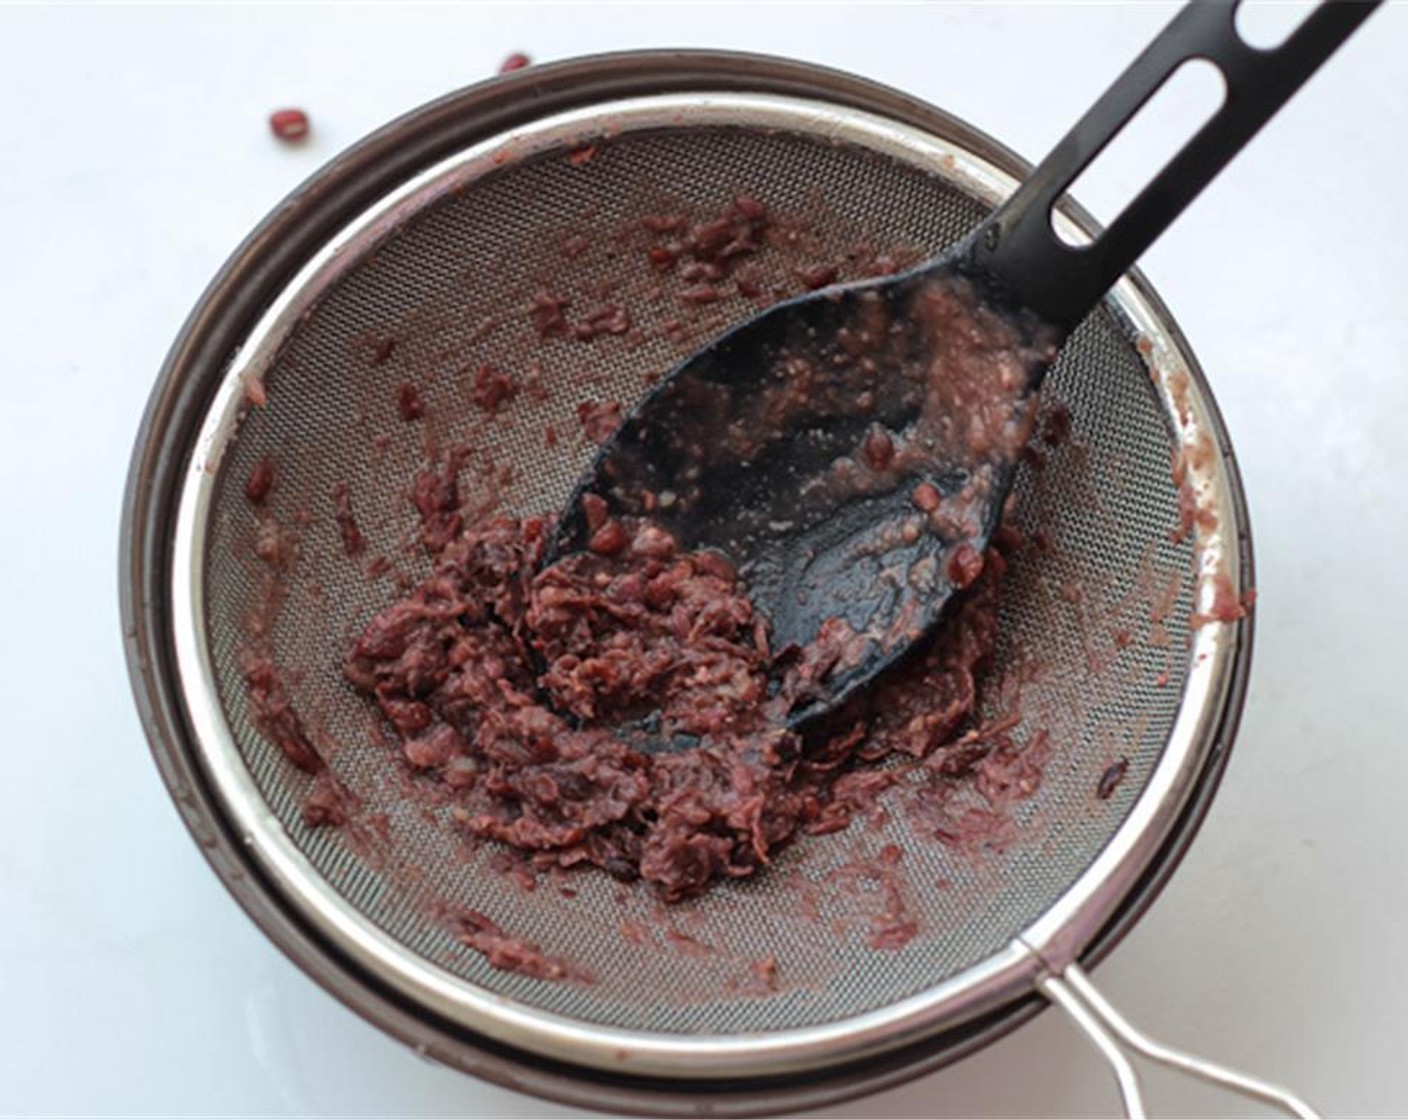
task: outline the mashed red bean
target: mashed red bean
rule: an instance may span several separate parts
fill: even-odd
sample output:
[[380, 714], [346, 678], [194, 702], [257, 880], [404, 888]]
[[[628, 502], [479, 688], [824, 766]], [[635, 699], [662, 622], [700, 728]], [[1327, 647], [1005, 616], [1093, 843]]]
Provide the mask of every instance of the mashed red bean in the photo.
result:
[[[587, 551], [550, 566], [543, 564], [551, 518], [485, 520], [462, 510], [458, 479], [466, 452], [455, 449], [411, 480], [432, 573], [367, 623], [344, 666], [352, 686], [375, 700], [406, 766], [448, 791], [458, 826], [475, 839], [501, 844], [525, 869], [592, 865], [621, 880], [644, 880], [669, 902], [695, 895], [722, 879], [754, 875], [798, 835], [834, 832], [870, 811], [896, 774], [872, 765], [896, 756], [925, 759], [938, 775], [975, 777], [994, 750], [966, 731], [977, 703], [976, 675], [995, 647], [997, 598], [1006, 565], [1002, 550], [954, 552], [947, 573], [960, 588], [948, 625], [902, 665], [803, 736], [786, 727], [786, 716], [827, 673], [853, 659], [863, 638], [838, 619], [806, 648], [773, 649], [768, 626], [730, 564], [716, 553], [686, 551], [656, 525], [618, 521], [601, 508], [585, 508], [591, 529]], [[741, 195], [712, 220], [662, 213], [641, 221], [651, 264], [685, 303], [786, 295], [749, 271], [783, 229], [760, 202]], [[541, 290], [524, 309], [537, 335], [548, 345], [629, 333], [641, 308]], [[320, 757], [267, 658], [244, 665], [257, 722], [297, 766], [327, 777]], [[571, 968], [471, 911], [461, 918], [460, 938], [497, 966], [555, 979], [570, 976]], [[510, 418], [518, 397], [535, 393], [536, 376], [476, 362], [463, 371], [478, 413]], [[794, 269], [791, 282], [813, 289], [846, 277], [894, 271], [897, 264], [868, 250], [845, 258], [848, 276], [827, 259]], [[864, 474], [889, 477], [912, 451], [898, 435], [876, 424], [857, 457]], [[885, 865], [885, 912], [871, 933], [872, 946], [891, 949], [907, 942], [916, 929]], [[583, 400], [576, 411], [583, 438], [599, 444], [622, 422], [619, 401]], [[349, 555], [364, 549], [346, 486], [332, 494], [339, 532]], [[944, 503], [931, 483], [914, 488], [915, 522], [903, 528], [910, 543]], [[408, 423], [428, 415], [416, 384], [405, 380], [395, 390], [396, 413]], [[248, 479], [248, 500], [260, 506], [274, 485], [273, 463], [264, 462]], [[341, 800], [322, 798], [309, 823], [339, 824], [345, 815]], [[377, 365], [404, 357], [388, 337], [372, 355]], [[587, 245], [568, 237], [563, 255], [574, 260]], [[543, 441], [557, 443], [560, 432], [549, 424]]]
[[460, 941], [484, 955], [491, 967], [512, 971], [537, 979], [560, 980], [567, 979], [590, 983], [595, 979], [592, 974], [567, 960], [544, 953], [535, 943], [507, 933], [485, 915], [473, 910], [463, 910], [457, 916]]
[[756, 874], [800, 830], [838, 828], [837, 783], [853, 761], [874, 761], [893, 754], [926, 755], [954, 740], [975, 702], [974, 669], [992, 652], [1002, 557], [990, 554], [948, 626], [909, 666], [836, 715], [808, 740], [784, 727], [786, 710], [845, 653], [846, 634], [828, 635], [805, 650], [771, 650], [766, 627], [727, 562], [715, 554], [685, 552], [659, 527], [603, 521], [596, 534], [613, 531], [613, 545], [542, 567], [550, 521], [499, 519], [447, 540], [428, 579], [368, 623], [345, 666], [349, 681], [374, 699], [395, 730], [406, 762], [456, 791], [458, 822], [468, 834], [528, 851], [538, 866], [592, 864], [623, 880], [645, 879], [669, 901], [697, 894], [719, 879]]

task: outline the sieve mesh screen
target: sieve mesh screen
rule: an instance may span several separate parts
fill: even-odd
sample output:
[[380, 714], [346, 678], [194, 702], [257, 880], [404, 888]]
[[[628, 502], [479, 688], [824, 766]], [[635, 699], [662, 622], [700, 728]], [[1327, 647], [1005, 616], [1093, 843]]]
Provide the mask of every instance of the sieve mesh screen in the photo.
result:
[[[1073, 335], [1044, 392], [1070, 407], [1075, 438], [1019, 478], [1016, 524], [1049, 537], [1050, 549], [1027, 548], [1013, 560], [1004, 599], [1002, 648], [986, 688], [988, 712], [1014, 711], [1017, 742], [1051, 744], [1039, 789], [1000, 816], [966, 790], [937, 795], [902, 783], [846, 831], [794, 843], [765, 874], [670, 908], [597, 872], [541, 876], [531, 890], [494, 849], [466, 846], [449, 823], [450, 803], [400, 762], [367, 703], [343, 681], [340, 667], [356, 631], [426, 569], [408, 490], [414, 472], [454, 443], [475, 448], [462, 477], [469, 506], [494, 492], [507, 513], [541, 512], [560, 505], [591, 456], [575, 412], [580, 402], [618, 400], [628, 408], [658, 373], [753, 306], [739, 296], [693, 306], [648, 264], [640, 218], [663, 210], [708, 217], [741, 191], [765, 202], [781, 224], [775, 243], [754, 265], [763, 284], [799, 291], [795, 268], [822, 259], [853, 270], [857, 245], [927, 256], [953, 243], [986, 209], [931, 168], [801, 132], [699, 126], [620, 134], [573, 158], [562, 150], [511, 163], [426, 208], [331, 288], [293, 334], [266, 378], [270, 403], [244, 418], [215, 488], [206, 543], [206, 631], [222, 702], [242, 754], [272, 812], [344, 900], [406, 947], [472, 985], [585, 1023], [681, 1034], [771, 1031], [843, 1019], [919, 993], [992, 955], [1064, 893], [1113, 835], [1159, 758], [1178, 710], [1184, 680], [1193, 548], [1170, 538], [1179, 507], [1169, 468], [1172, 434], [1141, 357], [1114, 317], [1101, 310]], [[300, 811], [312, 782], [253, 728], [238, 661], [253, 628], [264, 623], [294, 704], [360, 806], [347, 829], [307, 829]], [[541, 981], [495, 969], [455, 940], [442, 915], [465, 906], [595, 974], [595, 984]], [[588, 341], [539, 338], [526, 309], [540, 290], [570, 300], [575, 315], [615, 302], [630, 308], [633, 331]], [[865, 923], [886, 903], [886, 889], [865, 867], [889, 843], [903, 850], [896, 886], [920, 921], [920, 934], [898, 951], [869, 949]], [[474, 370], [486, 362], [537, 384], [490, 418], [470, 402]], [[297, 545], [276, 597], [256, 549], [263, 516]], [[368, 552], [348, 558], [334, 522], [331, 492], [346, 482]], [[244, 481], [263, 456], [275, 460], [278, 478], [262, 515], [244, 499]], [[397, 412], [398, 388], [415, 384], [427, 416], [408, 423]], [[1095, 796], [1102, 774], [1120, 757], [1129, 769], [1107, 800]], [[777, 990], [764, 990], [752, 965], [775, 957]], [[964, 844], [935, 839], [961, 820]], [[391, 569], [372, 579], [367, 562], [385, 556]]]

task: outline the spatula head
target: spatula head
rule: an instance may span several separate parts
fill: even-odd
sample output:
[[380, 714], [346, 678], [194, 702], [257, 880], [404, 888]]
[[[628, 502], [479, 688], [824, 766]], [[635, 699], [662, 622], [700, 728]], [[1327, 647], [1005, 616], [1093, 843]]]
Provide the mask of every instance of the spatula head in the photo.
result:
[[832, 288], [772, 306], [685, 360], [630, 414], [603, 447], [569, 503], [553, 546], [556, 557], [590, 548], [591, 533], [581, 499], [597, 494], [613, 516], [650, 519], [691, 549], [715, 549], [735, 565], [756, 606], [769, 619], [773, 653], [824, 643], [827, 668], [794, 703], [789, 720], [795, 725], [829, 710], [892, 663], [942, 621], [951, 599], [977, 576], [1010, 487], [1012, 471], [1029, 434], [1036, 386], [1056, 353], [1056, 338], [1020, 316], [1005, 316], [983, 302], [974, 286], [948, 265]]

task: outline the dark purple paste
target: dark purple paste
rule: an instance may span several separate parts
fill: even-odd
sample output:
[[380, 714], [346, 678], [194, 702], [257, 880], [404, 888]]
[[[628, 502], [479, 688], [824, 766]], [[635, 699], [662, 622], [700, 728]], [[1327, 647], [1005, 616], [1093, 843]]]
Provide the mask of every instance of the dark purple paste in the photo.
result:
[[[1008, 548], [956, 550], [948, 562], [950, 580], [961, 588], [948, 624], [908, 661], [802, 738], [782, 725], [784, 714], [811, 684], [856, 655], [859, 636], [838, 620], [805, 649], [772, 649], [767, 625], [726, 560], [712, 553], [688, 553], [656, 526], [618, 522], [593, 509], [589, 552], [543, 568], [550, 519], [492, 520], [462, 508], [457, 478], [466, 453], [454, 450], [416, 476], [410, 488], [433, 569], [425, 581], [370, 620], [345, 664], [347, 680], [377, 703], [410, 767], [446, 787], [462, 829], [537, 867], [594, 865], [621, 880], [645, 880], [668, 902], [696, 894], [722, 878], [755, 875], [798, 833], [831, 833], [873, 807], [896, 773], [866, 765], [899, 755], [913, 757], [944, 779], [978, 772], [991, 787], [1019, 795], [1031, 782], [990, 740], [965, 732], [977, 702], [975, 674], [995, 648], [997, 600]], [[769, 246], [801, 242], [757, 201], [741, 195], [715, 218], [695, 221], [682, 214], [654, 214], [641, 222], [649, 260], [685, 304], [706, 304], [735, 294], [762, 304], [791, 293], [765, 284], [752, 261]], [[977, 455], [1026, 438], [991, 394], [990, 364], [964, 362], [979, 338], [960, 331], [941, 360], [966, 374], [932, 386], [934, 415], [970, 417], [962, 441]], [[268, 657], [251, 653], [243, 665], [256, 723], [302, 769], [318, 772], [323, 766]], [[540, 340], [585, 341], [632, 331], [634, 309], [614, 302], [574, 308], [571, 300], [542, 288], [526, 310]], [[571, 967], [468, 910], [460, 918], [462, 940], [497, 966], [547, 978], [574, 978]], [[839, 481], [856, 494], [893, 485], [922, 449], [913, 436], [875, 426]], [[881, 886], [885, 905], [868, 934], [874, 948], [899, 948], [918, 929], [898, 885], [898, 848], [865, 874]], [[535, 376], [517, 377], [487, 363], [466, 367], [476, 407], [491, 416], [536, 388]], [[583, 401], [577, 415], [587, 440], [603, 442], [622, 420], [619, 401]], [[914, 489], [914, 535], [929, 521], [948, 531], [954, 510], [931, 485]], [[845, 255], [845, 271], [862, 276], [894, 273], [900, 263], [866, 246]], [[937, 298], [922, 310], [938, 326], [972, 328], [963, 302]], [[325, 782], [314, 796], [309, 823], [341, 824], [346, 808]], [[333, 495], [339, 530], [349, 554], [363, 547], [345, 487]], [[835, 259], [798, 266], [793, 275], [808, 290], [845, 278]], [[648, 752], [637, 729], [646, 719], [659, 737], [693, 736], [698, 746], [667, 753]], [[396, 410], [408, 422], [426, 414], [414, 383], [397, 387]], [[258, 464], [246, 490], [251, 503], [262, 504], [274, 482], [272, 462]], [[274, 565], [284, 546], [261, 527], [259, 554]], [[776, 964], [761, 963], [757, 980], [770, 990]], [[686, 328], [674, 318], [662, 328], [673, 339]], [[374, 361], [390, 361], [394, 343], [382, 343]], [[588, 247], [584, 238], [563, 251], [572, 260]], [[263, 404], [262, 386], [249, 386], [252, 401]]]
[[[460, 802], [455, 816], [467, 833], [531, 852], [540, 864], [595, 864], [620, 879], [644, 878], [671, 901], [697, 893], [719, 878], [753, 875], [802, 828], [829, 823], [837, 789], [852, 760], [874, 761], [896, 753], [923, 756], [955, 738], [975, 702], [974, 668], [992, 653], [1002, 557], [990, 553], [944, 631], [911, 664], [828, 721], [826, 730], [805, 742], [781, 723], [795, 697], [846, 654], [847, 635], [837, 632], [802, 650], [771, 651], [766, 628], [726, 561], [711, 553], [685, 553], [658, 527], [602, 523], [593, 540], [610, 531], [608, 546], [541, 567], [550, 521], [501, 519], [445, 539], [430, 577], [368, 624], [345, 666], [349, 681], [374, 699], [400, 739], [406, 761], [451, 786]], [[694, 735], [699, 746], [671, 753], [648, 753], [624, 725], [654, 712], [661, 736]], [[782, 688], [769, 696], [769, 676], [781, 676]]]

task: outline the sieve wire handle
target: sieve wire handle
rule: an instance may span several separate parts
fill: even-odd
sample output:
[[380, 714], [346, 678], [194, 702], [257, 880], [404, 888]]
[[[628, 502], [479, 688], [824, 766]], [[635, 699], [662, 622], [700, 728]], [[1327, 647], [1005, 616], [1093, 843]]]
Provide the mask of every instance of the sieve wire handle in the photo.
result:
[[1127, 1116], [1135, 1120], [1144, 1120], [1146, 1115], [1139, 1075], [1125, 1052], [1126, 1048], [1157, 1063], [1274, 1106], [1295, 1117], [1318, 1120], [1319, 1114], [1308, 1104], [1289, 1090], [1162, 1044], [1137, 1030], [1102, 996], [1079, 966], [1069, 965], [1059, 976], [1049, 975], [1037, 983], [1041, 991], [1064, 1010], [1108, 1061], [1116, 1077]]
[[[1263, 50], [1246, 45], [1235, 29], [1236, 0], [1191, 0], [1082, 117], [1005, 205], [978, 227], [961, 250], [962, 269], [972, 275], [997, 302], [1028, 311], [1066, 332], [1074, 328], [1144, 251], [1372, 12], [1382, 0], [1324, 0], [1278, 48]], [[1081, 172], [1098, 156], [1182, 64], [1198, 58], [1213, 63], [1224, 78], [1225, 95], [1221, 106], [1090, 245], [1070, 246], [1052, 228], [1052, 207]]]

